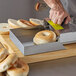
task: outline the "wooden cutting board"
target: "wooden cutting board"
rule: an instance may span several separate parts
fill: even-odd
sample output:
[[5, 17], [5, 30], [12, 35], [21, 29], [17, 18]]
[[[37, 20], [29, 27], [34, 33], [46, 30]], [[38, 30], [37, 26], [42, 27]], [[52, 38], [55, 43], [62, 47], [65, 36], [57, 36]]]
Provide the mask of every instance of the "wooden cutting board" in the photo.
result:
[[3, 45], [8, 49], [9, 53], [16, 53], [18, 57], [21, 57], [25, 62], [29, 63], [33, 63], [37, 62], [50, 60], [62, 58], [74, 56], [76, 56], [76, 44], [65, 45], [66, 49], [67, 50], [63, 50], [51, 52], [39, 54], [36, 55], [24, 56], [20, 51], [14, 44], [11, 40], [10, 41], [9, 35], [0, 35], [0, 43], [1, 41]]

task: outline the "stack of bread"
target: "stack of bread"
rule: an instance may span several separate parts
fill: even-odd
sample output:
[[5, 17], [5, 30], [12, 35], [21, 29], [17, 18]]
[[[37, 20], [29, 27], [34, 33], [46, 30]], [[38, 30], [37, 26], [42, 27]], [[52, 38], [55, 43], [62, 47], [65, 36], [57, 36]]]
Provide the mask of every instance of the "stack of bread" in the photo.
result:
[[[29, 71], [29, 66], [22, 60], [18, 58], [15, 53], [9, 54], [7, 50], [3, 48], [0, 49], [0, 76], [27, 76]], [[5, 73], [4, 72], [5, 72]], [[5, 74], [5, 75], [4, 75]]]
[[[5, 76], [27, 76], [29, 71], [29, 66], [22, 60], [17, 57], [15, 53], [11, 54], [9, 54], [7, 50], [3, 48], [1, 48], [0, 51], [0, 76], [4, 76], [2, 74], [4, 71], [5, 73], [6, 71]], [[43, 25], [44, 25], [44, 21], [42, 20], [31, 18], [30, 17], [29, 21], [22, 19], [18, 20], [12, 19], [8, 19], [8, 23], [0, 23], [0, 34], [5, 35], [9, 34], [9, 30], [13, 28], [16, 29], [14, 28], [18, 28], [33, 29], [39, 27]], [[42, 44], [54, 42], [56, 41], [56, 36], [55, 32], [54, 32], [50, 30], [44, 30], [39, 32], [38, 32], [33, 39], [33, 42], [38, 45], [38, 44]]]
[[[31, 18], [30, 17], [29, 21], [21, 19], [17, 21], [17, 20], [12, 19], [8, 19], [8, 23], [11, 27], [16, 28], [22, 27], [23, 28], [28, 29], [32, 29], [38, 27], [42, 25], [44, 25], [44, 21], [42, 20]], [[33, 40], [34, 43], [37, 44], [42, 44], [51, 42], [55, 42], [56, 40], [56, 34], [52, 31], [48, 30], [44, 30], [39, 32], [35, 35], [35, 36]]]
[[[22, 19], [17, 20], [13, 19], [8, 19], [8, 23], [1, 23], [0, 26], [0, 34], [9, 34], [9, 29], [15, 28], [13, 29], [18, 28], [31, 29], [37, 28], [38, 27], [42, 27], [40, 26], [44, 25], [44, 20], [37, 19], [31, 18], [30, 17], [29, 21]], [[56, 41], [56, 36], [55, 32], [54, 32], [50, 30], [44, 30], [39, 32], [38, 32], [33, 39], [33, 42], [36, 44], [41, 44], [45, 43], [54, 42]]]
[[34, 29], [39, 27], [43, 27], [41, 25], [45, 24], [44, 23], [44, 21], [42, 20], [31, 18], [30, 17], [29, 21], [22, 19], [17, 20], [13, 19], [8, 19], [8, 23], [0, 23], [0, 35], [9, 35], [10, 28], [11, 29], [19, 28], [30, 29]]
[[36, 19], [32, 18], [30, 18], [29, 21], [22, 19], [17, 20], [13, 19], [8, 19], [8, 24], [13, 28], [20, 28], [31, 29], [39, 27], [41, 24], [42, 26], [44, 22], [43, 21], [43, 20]]

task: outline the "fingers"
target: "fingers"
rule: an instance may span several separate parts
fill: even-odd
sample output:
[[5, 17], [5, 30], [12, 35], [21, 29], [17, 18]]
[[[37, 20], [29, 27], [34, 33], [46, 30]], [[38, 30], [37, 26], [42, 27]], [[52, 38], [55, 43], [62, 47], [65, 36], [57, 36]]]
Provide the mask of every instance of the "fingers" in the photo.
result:
[[50, 13], [49, 18], [56, 24], [62, 24], [63, 20], [67, 17], [66, 22], [65, 20], [65, 24], [68, 24], [69, 23], [71, 19], [68, 13], [64, 11], [58, 11], [52, 10], [48, 13]]
[[48, 13], [50, 13], [49, 18], [55, 23], [57, 23], [57, 12], [56, 12], [52, 10]]
[[66, 16], [64, 16], [64, 12], [59, 16], [58, 14], [59, 18], [57, 24], [62, 24], [63, 21]]
[[63, 20], [62, 19], [58, 19], [57, 25], [58, 24], [62, 24]]
[[52, 21], [53, 21], [53, 23], [57, 24], [58, 20], [56, 16]]
[[51, 20], [53, 21], [57, 16], [57, 12], [55, 11], [54, 10]]
[[68, 24], [71, 20], [70, 16], [68, 16], [65, 22], [65, 24]]
[[53, 10], [52, 10], [51, 9], [49, 13], [49, 17], [51, 20], [54, 12]]

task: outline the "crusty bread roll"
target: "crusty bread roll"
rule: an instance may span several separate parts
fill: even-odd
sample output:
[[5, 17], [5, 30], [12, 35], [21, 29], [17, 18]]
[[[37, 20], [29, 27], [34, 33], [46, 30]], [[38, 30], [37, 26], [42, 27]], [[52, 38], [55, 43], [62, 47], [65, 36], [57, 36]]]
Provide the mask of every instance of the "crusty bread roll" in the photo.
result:
[[20, 59], [19, 59], [16, 64], [18, 65], [14, 66], [7, 70], [7, 74], [5, 75], [10, 76], [27, 76], [29, 71], [29, 67], [25, 62]]
[[56, 40], [56, 34], [52, 31], [48, 30], [45, 30], [38, 32], [33, 39], [33, 42], [36, 44], [42, 44], [51, 42], [55, 42]]
[[0, 34], [3, 35], [8, 35], [9, 33], [9, 29], [11, 29], [8, 24], [9, 23], [0, 23]]
[[1, 62], [7, 57], [8, 53], [8, 51], [6, 49], [2, 48], [0, 50], [0, 62]]
[[8, 19], [8, 25], [9, 23], [10, 27], [15, 28], [20, 28], [21, 27], [17, 22], [17, 20], [13, 19]]
[[21, 19], [16, 22], [22, 27], [26, 29], [31, 29], [36, 28], [36, 25], [35, 25], [28, 21], [23, 19]]
[[0, 72], [3, 72], [10, 68], [17, 60], [17, 58], [16, 53], [15, 55], [14, 53], [9, 55], [4, 59], [6, 60], [3, 60], [0, 64]]
[[44, 20], [37, 19], [33, 18], [30, 18], [29, 20], [32, 24], [37, 25], [44, 25]]

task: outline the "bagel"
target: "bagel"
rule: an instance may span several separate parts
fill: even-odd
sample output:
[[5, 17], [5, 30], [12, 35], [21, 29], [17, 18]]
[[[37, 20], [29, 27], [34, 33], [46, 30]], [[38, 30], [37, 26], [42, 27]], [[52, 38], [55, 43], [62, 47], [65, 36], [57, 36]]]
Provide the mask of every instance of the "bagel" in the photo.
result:
[[2, 62], [8, 55], [8, 51], [6, 49], [2, 48], [0, 50], [0, 62]]
[[27, 76], [29, 71], [29, 66], [23, 61], [19, 59], [16, 64], [18, 64], [16, 66], [12, 67], [11, 68], [7, 70], [7, 74], [5, 75], [10, 76]]
[[29, 21], [22, 19], [21, 19], [16, 22], [22, 27], [26, 29], [32, 29], [37, 27], [37, 26], [33, 24]]
[[9, 23], [0, 23], [0, 34], [3, 35], [8, 35], [9, 33], [10, 28], [11, 29], [8, 24]]
[[46, 43], [55, 42], [56, 40], [56, 34], [52, 31], [48, 30], [45, 30], [38, 32], [33, 39], [33, 42], [36, 44], [42, 44]]
[[0, 72], [3, 72], [10, 68], [17, 60], [17, 58], [16, 54], [13, 53], [13, 54], [8, 55], [6, 59], [5, 57], [5, 61], [4, 59], [0, 64]]
[[38, 26], [39, 25], [44, 25], [44, 20], [34, 19], [36, 18], [30, 18], [29, 21], [33, 24]]
[[19, 24], [18, 25], [17, 20], [13, 19], [8, 19], [8, 25], [9, 23], [10, 27], [15, 28], [21, 28]]

